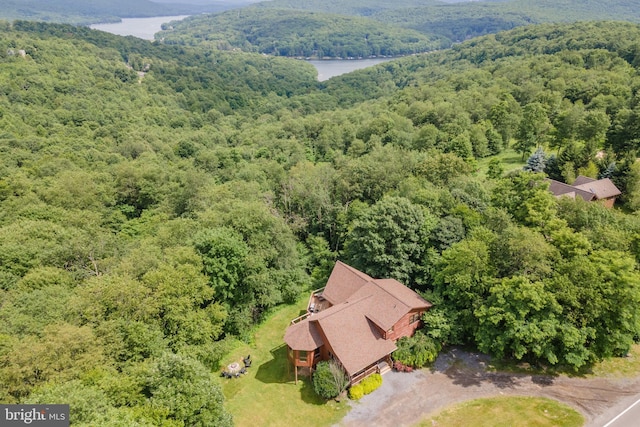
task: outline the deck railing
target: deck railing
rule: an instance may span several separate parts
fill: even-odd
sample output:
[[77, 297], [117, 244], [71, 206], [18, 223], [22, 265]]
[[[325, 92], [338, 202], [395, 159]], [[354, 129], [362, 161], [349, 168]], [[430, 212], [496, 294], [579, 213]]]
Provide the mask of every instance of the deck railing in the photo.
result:
[[377, 363], [367, 369], [363, 372], [353, 376], [351, 379], [351, 385], [354, 385], [361, 381], [368, 376], [378, 371], [378, 367]]
[[304, 314], [292, 320], [290, 324], [292, 325], [300, 322], [304, 320], [308, 317], [314, 313], [310, 310], [314, 297], [321, 297], [322, 291], [324, 291], [325, 287], [322, 287], [311, 292], [310, 295], [307, 306], [307, 313]]
[[313, 301], [314, 297], [320, 297], [325, 288], [326, 287], [322, 287], [311, 292], [309, 298], [307, 306], [307, 310], [310, 307]]
[[304, 320], [312, 314], [313, 313], [308, 312], [292, 320], [290, 324], [293, 325], [300, 322]]

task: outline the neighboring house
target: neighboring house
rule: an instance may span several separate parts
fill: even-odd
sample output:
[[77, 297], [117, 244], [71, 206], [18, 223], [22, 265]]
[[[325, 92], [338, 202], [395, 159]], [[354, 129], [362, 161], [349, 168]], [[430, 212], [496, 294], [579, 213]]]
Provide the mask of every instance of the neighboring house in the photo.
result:
[[352, 385], [373, 373], [388, 370], [391, 364], [390, 354], [396, 349], [395, 341], [401, 337], [412, 336], [421, 323], [421, 315], [433, 305], [407, 287], [393, 279], [375, 279], [339, 261], [334, 267], [325, 288], [312, 292], [306, 314], [292, 321], [286, 331], [284, 339], [288, 347], [288, 358], [294, 367], [296, 383], [299, 368], [304, 368], [310, 374], [319, 361], [333, 359], [340, 363], [349, 377]]
[[572, 185], [565, 184], [561, 182], [549, 179], [550, 185], [549, 189], [555, 197], [559, 197], [563, 196], [573, 198], [580, 197], [586, 201], [602, 200], [605, 206], [610, 207], [614, 205], [616, 197], [620, 195], [620, 191], [609, 178], [596, 180], [585, 176], [579, 176]]

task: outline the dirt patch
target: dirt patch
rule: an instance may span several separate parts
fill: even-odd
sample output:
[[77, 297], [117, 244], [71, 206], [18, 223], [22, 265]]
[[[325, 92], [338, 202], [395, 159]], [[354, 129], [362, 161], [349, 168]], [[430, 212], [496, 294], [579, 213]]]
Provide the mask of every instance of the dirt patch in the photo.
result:
[[455, 403], [478, 398], [500, 395], [542, 396], [558, 400], [576, 409], [584, 415], [587, 426], [603, 425], [640, 392], [640, 378], [624, 379], [586, 378], [574, 378], [559, 376], [517, 374], [486, 371], [490, 357], [455, 349], [440, 355], [432, 370], [423, 370], [412, 373], [391, 372], [385, 375], [382, 387], [371, 394], [352, 404], [352, 409], [338, 425], [352, 427], [369, 426], [390, 427], [413, 426], [430, 414]]

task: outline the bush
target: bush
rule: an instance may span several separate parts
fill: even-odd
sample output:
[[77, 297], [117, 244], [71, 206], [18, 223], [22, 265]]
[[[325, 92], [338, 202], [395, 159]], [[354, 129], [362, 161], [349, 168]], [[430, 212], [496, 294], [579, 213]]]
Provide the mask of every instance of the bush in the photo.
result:
[[399, 362], [403, 365], [415, 367], [422, 367], [434, 361], [441, 349], [440, 343], [432, 338], [426, 335], [422, 331], [417, 331], [413, 337], [404, 337], [399, 339], [397, 343], [397, 349], [392, 356], [395, 362]]
[[348, 384], [349, 380], [342, 367], [332, 360], [328, 361], [323, 361], [318, 364], [313, 376], [312, 380], [314, 391], [320, 396], [326, 399], [330, 399], [335, 397], [345, 390]]
[[366, 378], [361, 382], [349, 388], [349, 398], [354, 400], [358, 400], [363, 396], [371, 393], [382, 385], [382, 377], [379, 373], [375, 373]]
[[393, 364], [393, 369], [399, 372], [413, 372], [414, 368], [412, 366], [406, 365], [398, 361], [395, 361]]

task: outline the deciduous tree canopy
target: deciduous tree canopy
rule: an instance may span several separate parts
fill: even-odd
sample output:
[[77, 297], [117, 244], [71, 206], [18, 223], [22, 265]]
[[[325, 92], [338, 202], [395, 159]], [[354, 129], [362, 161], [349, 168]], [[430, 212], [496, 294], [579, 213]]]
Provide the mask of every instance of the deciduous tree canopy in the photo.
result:
[[[393, 277], [425, 293], [437, 305], [425, 320], [428, 327], [415, 345], [431, 357], [442, 344], [466, 343], [496, 356], [578, 368], [608, 356], [624, 354], [639, 335], [640, 234], [636, 124], [640, 28], [630, 23], [592, 23], [530, 26], [462, 43], [449, 50], [395, 60], [318, 84], [311, 67], [301, 61], [122, 38], [78, 27], [21, 21], [2, 24], [0, 39], [0, 400], [4, 402], [45, 402], [68, 396], [68, 402], [91, 402], [73, 414], [79, 424], [96, 425], [108, 418], [129, 425], [225, 425], [231, 422], [212, 374], [234, 339], [251, 340], [254, 326], [279, 305], [292, 302], [326, 279], [334, 260], [342, 259], [374, 277]], [[598, 203], [551, 196], [544, 174], [568, 181], [581, 174], [610, 177], [624, 193], [611, 210]], [[541, 173], [514, 169], [502, 161], [524, 142], [540, 146], [549, 156]]]

